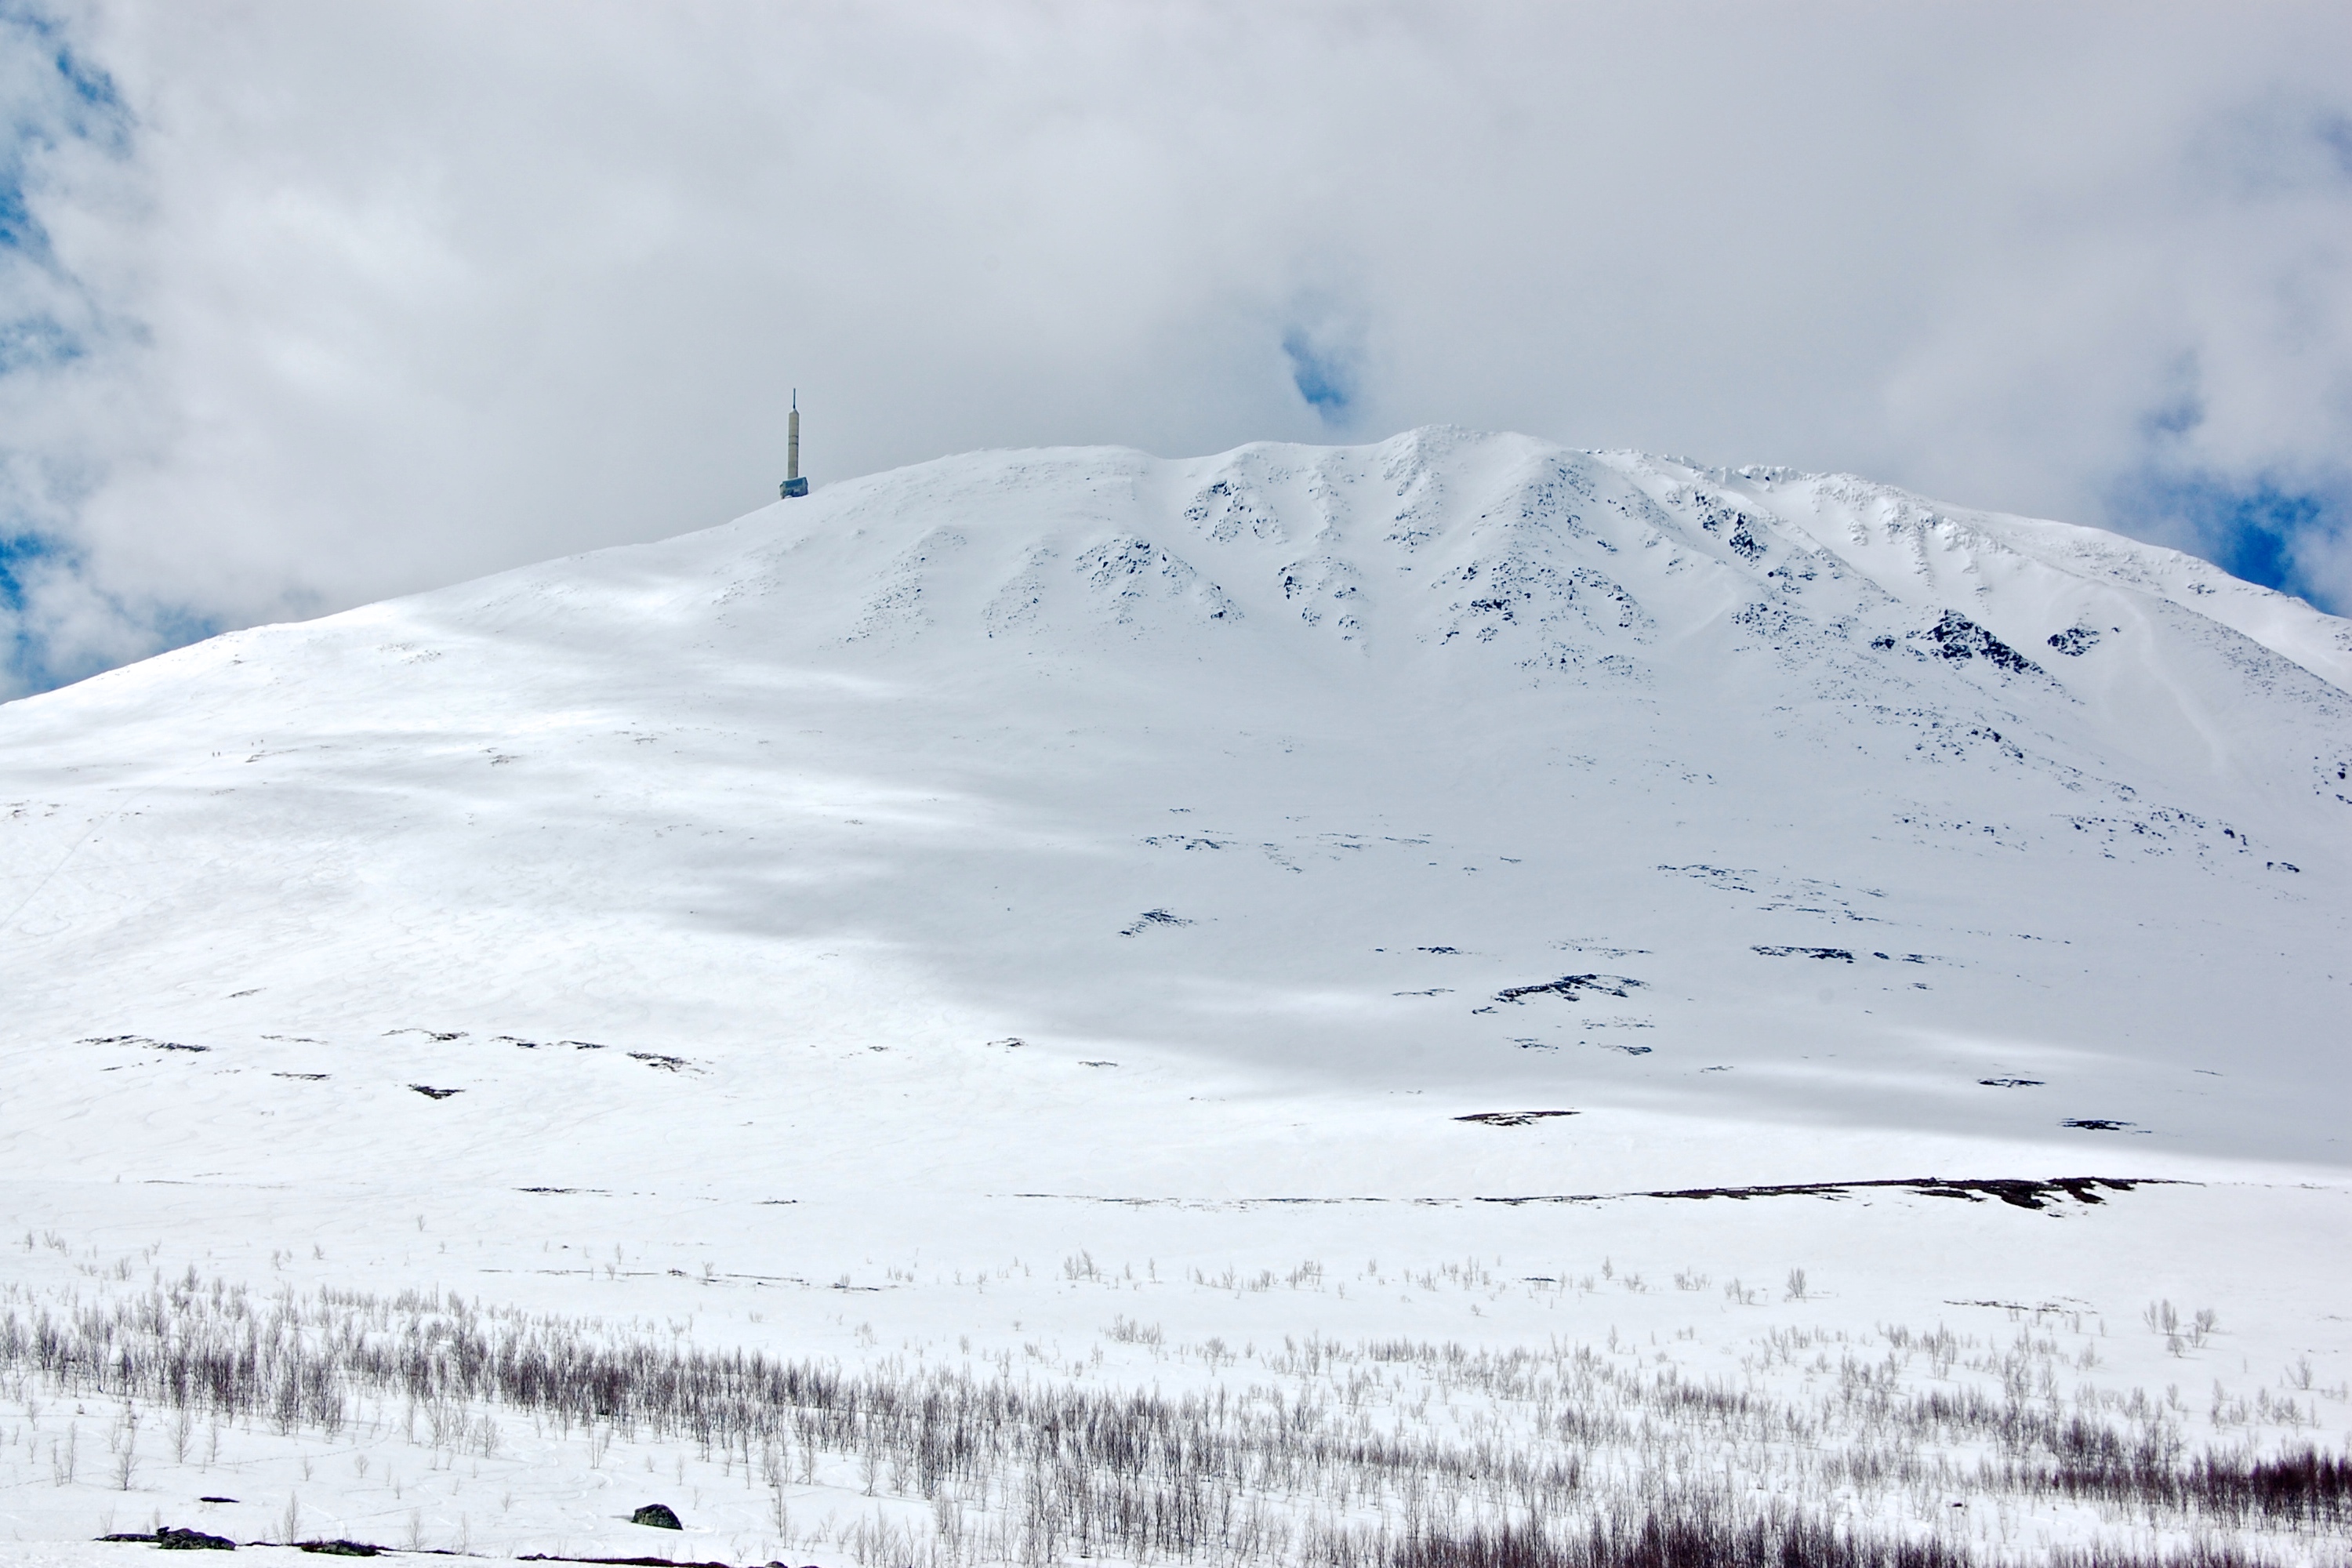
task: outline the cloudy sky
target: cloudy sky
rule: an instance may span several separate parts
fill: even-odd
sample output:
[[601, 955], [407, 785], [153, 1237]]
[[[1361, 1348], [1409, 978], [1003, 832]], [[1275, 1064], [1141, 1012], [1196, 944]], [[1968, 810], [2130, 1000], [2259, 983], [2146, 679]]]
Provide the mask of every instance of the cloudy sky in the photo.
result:
[[1190, 456], [1258, 438], [1361, 441], [1438, 421], [1726, 462], [1856, 471], [1964, 503], [2093, 522], [2187, 548], [2343, 614], [2352, 606], [2352, 6], [2330, 5], [1673, 4], [845, 4], [0, 0], [0, 697], [49, 687], [220, 628], [331, 610], [549, 556], [714, 524], [773, 498], [787, 396], [799, 386], [815, 482], [981, 447], [1108, 442]]

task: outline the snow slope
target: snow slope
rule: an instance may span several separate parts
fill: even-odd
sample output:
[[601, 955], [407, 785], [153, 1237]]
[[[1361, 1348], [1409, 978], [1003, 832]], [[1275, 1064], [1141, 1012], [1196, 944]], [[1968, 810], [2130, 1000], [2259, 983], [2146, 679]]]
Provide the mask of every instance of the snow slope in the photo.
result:
[[[557, 562], [309, 623], [242, 631], [0, 710], [0, 1026], [6, 1223], [123, 1246], [161, 1237], [233, 1271], [316, 1247], [381, 1289], [457, 1267], [421, 1240], [460, 1236], [467, 1289], [553, 1245], [719, 1247], [745, 1277], [824, 1282], [897, 1259], [1027, 1253], [1291, 1259], [1310, 1247], [1602, 1251], [1647, 1239], [1887, 1270], [1870, 1312], [1942, 1309], [1955, 1237], [2011, 1289], [2137, 1312], [2181, 1238], [2270, 1270], [2244, 1310], [2324, 1362], [2347, 1348], [2315, 1304], [2340, 1297], [2352, 952], [2352, 625], [2175, 553], [2088, 529], [1957, 510], [1848, 477], [1723, 469], [1435, 427], [1362, 448], [1257, 446], [1184, 462], [1102, 447], [971, 455], [836, 485], [697, 534]], [[1517, 1199], [1927, 1176], [1981, 1179], [2093, 1175], [2215, 1183], [2195, 1205], [2147, 1187], [2094, 1215], [1889, 1194], [1863, 1230], [1851, 1205], [1559, 1205]], [[1999, 1238], [2058, 1218], [2108, 1226], [2111, 1250]]]
[[[1066, 1096], [1071, 1115], [1192, 1115], [1214, 1142], [1235, 1115], [1172, 1110], [1232, 1075], [1349, 1099], [1413, 1089], [1434, 1102], [1375, 1116], [1447, 1172], [1448, 1115], [1513, 1099], [1809, 1127], [1821, 1160], [1863, 1131], [2031, 1140], [2103, 1163], [2250, 1155], [2336, 1163], [2352, 957], [2345, 938], [2352, 627], [2184, 557], [2077, 528], [1958, 513], [1853, 479], [1742, 475], [1433, 429], [1366, 449], [1255, 447], [1188, 464], [1101, 449], [979, 455], [853, 482], [685, 539], [569, 560], [310, 624], [242, 632], [4, 710], [9, 1043], [56, 1062], [124, 1060], [84, 1037], [322, 1036], [271, 1062], [379, 1077], [410, 1058], [481, 1098], [551, 1070], [495, 1038], [581, 1038], [690, 1059], [710, 1076], [814, 1071], [847, 1097], [954, 1080], [1025, 1126], [1039, 1064], [1120, 1059]], [[1152, 1176], [1192, 1191], [1360, 1190], [1370, 1174], [1340, 1147], [1276, 1173], [1147, 1148], [1004, 1151], [939, 1151], [975, 1177]], [[1581, 1187], [1891, 1173], [1720, 1149], [1703, 1164], [1577, 1161]], [[466, 1033], [462, 1050], [435, 1050], [403, 1028]], [[2068, 1118], [2132, 1122], [2119, 1134], [2061, 1129]], [[1571, 994], [1502, 993], [1591, 973]], [[1382, 1131], [1384, 1184], [1407, 1175]]]

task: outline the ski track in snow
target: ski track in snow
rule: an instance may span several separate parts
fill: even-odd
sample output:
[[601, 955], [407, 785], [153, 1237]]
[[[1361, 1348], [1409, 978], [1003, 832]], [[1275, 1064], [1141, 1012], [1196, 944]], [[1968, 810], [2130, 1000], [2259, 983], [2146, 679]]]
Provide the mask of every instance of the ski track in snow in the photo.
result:
[[[0, 710], [0, 1188], [21, 1300], [179, 1275], [394, 1293], [413, 1287], [846, 1363], [1012, 1354], [1038, 1377], [1248, 1380], [1199, 1347], [1408, 1336], [1481, 1346], [1652, 1338], [1699, 1376], [1730, 1375], [1771, 1331], [1956, 1328], [2004, 1339], [2062, 1308], [2115, 1388], [2269, 1388], [2300, 1361], [2313, 1437], [2341, 1442], [2351, 1355], [2344, 1107], [2352, 1104], [2352, 626], [2177, 553], [2070, 525], [1958, 510], [1850, 477], [1733, 470], [1437, 428], [1363, 448], [1255, 446], [1186, 462], [1096, 447], [971, 455], [840, 484], [696, 535], [570, 559], [303, 624], [241, 631]], [[648, 1551], [626, 1507], [708, 1495], [683, 1555], [747, 1560], [782, 1542], [677, 1445], [630, 1452], [632, 1490], [509, 1424], [511, 1478], [433, 1491], [431, 1543], [500, 1551]], [[137, 1549], [62, 1544], [115, 1524], [199, 1523], [198, 1473], [154, 1456], [132, 1491], [51, 1475], [59, 1415], [0, 1385], [0, 1532], [76, 1564]], [[298, 1478], [299, 1444], [247, 1443], [246, 1537], [265, 1538], [289, 1494], [390, 1544], [410, 1517], [380, 1472], [433, 1461], [384, 1435], [374, 1482], [341, 1450]], [[1888, 1182], [2177, 1182], [2035, 1205]], [[2223, 1335], [2178, 1354], [2137, 1323], [2151, 1300], [2216, 1310]], [[847, 1472], [806, 1492], [808, 1519], [874, 1507]], [[1390, 1289], [1466, 1258], [1500, 1284]], [[1164, 1347], [1107, 1336], [1114, 1314], [1166, 1326]], [[1643, 1195], [1828, 1184], [1838, 1191], [1702, 1198]], [[794, 1563], [850, 1560], [811, 1535]], [[1784, 1300], [1790, 1268], [1830, 1284]]]

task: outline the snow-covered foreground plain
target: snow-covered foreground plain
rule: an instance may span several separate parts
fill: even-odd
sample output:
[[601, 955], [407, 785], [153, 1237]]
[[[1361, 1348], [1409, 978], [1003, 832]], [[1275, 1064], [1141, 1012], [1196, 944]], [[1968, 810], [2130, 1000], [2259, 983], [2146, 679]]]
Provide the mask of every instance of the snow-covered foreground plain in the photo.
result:
[[[2007, 1562], [2227, 1540], [2285, 1562], [2344, 1560], [2344, 1523], [2113, 1482], [2344, 1447], [2352, 1355], [2345, 1017], [2352, 994], [2352, 626], [2172, 553], [2063, 525], [1958, 512], [1853, 479], [1717, 470], [1435, 429], [1367, 448], [1256, 447], [1185, 463], [1097, 449], [964, 457], [850, 483], [668, 543], [602, 552], [303, 625], [255, 629], [0, 709], [0, 1532], [24, 1562], [113, 1562], [141, 1546], [67, 1543], [164, 1522], [256, 1540], [343, 1536], [389, 1546], [822, 1563], [1070, 1559], [1392, 1561], [1401, 1536], [1538, 1520], [1556, 1531], [1652, 1504], [1791, 1510]], [[605, 1350], [604, 1404], [576, 1407], [503, 1372], [530, 1346]], [[203, 1394], [174, 1393], [172, 1354], [236, 1343]], [[685, 1517], [683, 1535], [626, 1521], [656, 1500]]]

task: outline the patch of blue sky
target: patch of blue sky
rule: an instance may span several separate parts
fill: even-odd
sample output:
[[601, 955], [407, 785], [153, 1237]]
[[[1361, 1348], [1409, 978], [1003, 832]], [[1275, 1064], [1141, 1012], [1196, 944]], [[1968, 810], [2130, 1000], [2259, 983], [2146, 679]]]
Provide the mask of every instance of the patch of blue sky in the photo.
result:
[[48, 536], [28, 531], [0, 535], [0, 700], [51, 689], [93, 676], [125, 661], [125, 657], [146, 657], [204, 640], [226, 629], [222, 623], [179, 605], [131, 605], [110, 595], [97, 595], [117, 634], [105, 647], [63, 652], [43, 634], [39, 601], [45, 576], [84, 577], [71, 552]]
[[47, 689], [57, 684], [47, 667], [46, 648], [34, 636], [26, 616], [28, 596], [26, 566], [48, 556], [53, 547], [37, 535], [0, 536], [0, 697]]
[[13, 320], [0, 320], [0, 377], [34, 367], [57, 365], [84, 356], [88, 347], [80, 336], [49, 312], [28, 313]]
[[[37, 222], [32, 218], [22, 186], [21, 171], [12, 176], [0, 173], [0, 248], [21, 249], [29, 245], [45, 245], [46, 237]], [[20, 163], [20, 158], [10, 158], [9, 163]]]
[[1319, 343], [1305, 328], [1293, 328], [1283, 336], [1282, 348], [1290, 363], [1294, 385], [1305, 401], [1316, 409], [1327, 424], [1344, 420], [1358, 395], [1358, 379], [1352, 355]]
[[[111, 77], [76, 47], [71, 26], [52, 9], [23, 0], [0, 0], [0, 378], [37, 378], [92, 353], [96, 343], [125, 323], [111, 319], [57, 255], [39, 215], [47, 161], [58, 153], [84, 148], [118, 160], [131, 153], [134, 122]], [[49, 637], [57, 594], [89, 604], [92, 596], [74, 551], [34, 519], [58, 511], [61, 497], [22, 492], [0, 496], [0, 695], [47, 689], [94, 673], [107, 662], [93, 650], [78, 653], [62, 650]], [[128, 644], [170, 647], [210, 634], [194, 618], [175, 610], [140, 613], [98, 594]], [[9, 431], [0, 429], [0, 469], [20, 485], [48, 465], [13, 447]]]
[[25, 605], [24, 563], [42, 559], [51, 554], [54, 547], [37, 535], [19, 535], [15, 537], [0, 536], [0, 606], [20, 611]]
[[2352, 606], [2339, 603], [2307, 574], [2301, 563], [2352, 534], [2352, 485], [2341, 489], [2285, 485], [2265, 477], [2245, 481], [2203, 473], [2144, 475], [2122, 487], [2117, 497], [2118, 520], [2142, 532], [2185, 534], [2195, 552], [2238, 577], [2294, 595], [2333, 614], [2346, 614]]
[[0, 104], [5, 128], [0, 128], [0, 247], [48, 262], [47, 237], [32, 213], [26, 187], [33, 158], [67, 142], [81, 142], [120, 157], [129, 150], [132, 121], [110, 75], [79, 55], [68, 39], [61, 23], [37, 7], [0, 0]]
[[5, 35], [5, 48], [41, 62], [60, 88], [93, 116], [110, 121], [121, 121], [124, 103], [110, 75], [73, 48], [66, 22], [50, 9], [24, 0], [0, 0], [0, 35]]
[[59, 43], [52, 55], [52, 63], [60, 79], [78, 100], [91, 111], [95, 121], [101, 122], [110, 138], [126, 137], [129, 127], [123, 103], [109, 74], [81, 59], [71, 48]]
[[[2141, 467], [2111, 487], [2110, 518], [2129, 532], [2179, 543], [2242, 579], [2292, 595], [2336, 615], [2352, 611], [2343, 600], [2340, 574], [2324, 585], [2312, 566], [2331, 557], [2338, 558], [2352, 537], [2352, 471], [2319, 469], [2317, 478], [2286, 479], [2278, 470], [2231, 473], [2200, 458], [2195, 442], [2208, 417], [2207, 395], [2199, 355], [2184, 353], [2169, 369], [2165, 387], [2140, 418]], [[2352, 121], [2329, 121], [2341, 132], [2352, 149]]]
[[[36, 165], [41, 156], [70, 142], [87, 143], [118, 158], [128, 153], [132, 121], [110, 76], [76, 52], [57, 18], [16, 0], [0, 0], [0, 376], [40, 369], [79, 357], [87, 351], [84, 331], [58, 314], [58, 303], [68, 304], [67, 316], [81, 316], [91, 302], [58, 260], [35, 208]], [[8, 287], [11, 271], [25, 287]]]

